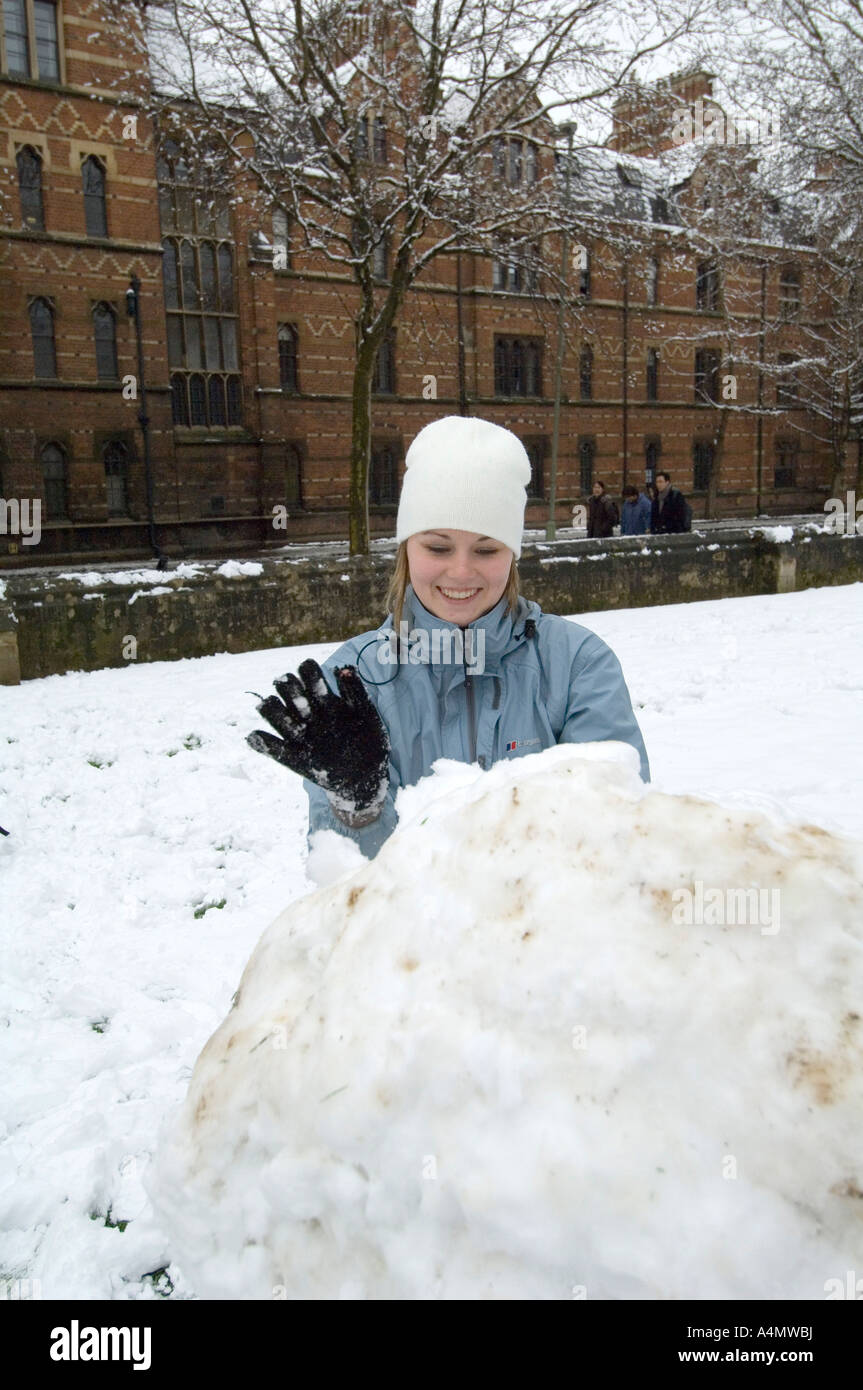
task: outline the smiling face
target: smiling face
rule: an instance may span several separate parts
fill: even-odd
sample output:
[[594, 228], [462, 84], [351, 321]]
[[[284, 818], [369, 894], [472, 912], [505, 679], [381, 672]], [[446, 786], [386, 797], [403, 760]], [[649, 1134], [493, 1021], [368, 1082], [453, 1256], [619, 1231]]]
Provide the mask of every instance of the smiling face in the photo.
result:
[[410, 537], [406, 544], [411, 585], [418, 599], [429, 612], [447, 621], [465, 626], [493, 608], [506, 591], [514, 553], [501, 542], [472, 532], [448, 529], [421, 532]]

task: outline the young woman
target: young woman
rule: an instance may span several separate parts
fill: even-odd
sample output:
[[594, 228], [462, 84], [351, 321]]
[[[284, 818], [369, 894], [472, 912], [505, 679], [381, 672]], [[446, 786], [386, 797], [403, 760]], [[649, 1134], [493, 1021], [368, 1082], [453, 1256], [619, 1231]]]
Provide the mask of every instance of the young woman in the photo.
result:
[[349, 640], [321, 667], [311, 659], [273, 684], [279, 695], [266, 697], [256, 708], [276, 732], [255, 731], [247, 742], [304, 777], [310, 805], [309, 834], [326, 827], [352, 837], [367, 857], [373, 857], [395, 827], [397, 788], [418, 782], [441, 756], [487, 768], [500, 759], [524, 756], [563, 742], [622, 740], [638, 750], [643, 780], [650, 776], [644, 743], [618, 661], [608, 646], [590, 630], [541, 611], [539, 604], [519, 597], [516, 561], [520, 554], [530, 464], [522, 443], [510, 431], [482, 419], [447, 416], [421, 429], [408, 451], [397, 520], [397, 558], [387, 598], [389, 615], [380, 628]]

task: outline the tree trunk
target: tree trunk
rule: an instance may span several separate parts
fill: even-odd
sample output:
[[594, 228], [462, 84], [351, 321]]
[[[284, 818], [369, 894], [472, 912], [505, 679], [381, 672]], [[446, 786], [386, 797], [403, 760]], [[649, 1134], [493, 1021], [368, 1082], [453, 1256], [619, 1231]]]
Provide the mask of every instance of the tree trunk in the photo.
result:
[[364, 555], [369, 553], [369, 540], [368, 485], [371, 454], [371, 390], [374, 361], [366, 340], [365, 345], [357, 350], [352, 392], [352, 428], [349, 501], [349, 555]]

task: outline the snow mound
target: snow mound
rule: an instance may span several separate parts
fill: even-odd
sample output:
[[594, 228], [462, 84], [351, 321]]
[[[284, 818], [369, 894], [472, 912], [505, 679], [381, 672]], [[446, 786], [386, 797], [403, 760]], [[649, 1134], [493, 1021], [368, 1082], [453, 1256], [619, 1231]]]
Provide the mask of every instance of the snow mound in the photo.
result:
[[401, 825], [374, 860], [356, 869], [330, 855], [341, 876], [290, 907], [266, 931], [248, 962], [231, 1012], [199, 1056], [182, 1111], [168, 1126], [146, 1185], [174, 1241], [172, 1257], [199, 1296], [219, 1298], [824, 1298], [826, 1282], [863, 1266], [863, 946], [863, 845], [813, 827], [783, 824], [760, 811], [663, 793], [640, 783], [631, 749], [605, 744], [560, 746], [483, 772], [451, 762], [400, 798]]

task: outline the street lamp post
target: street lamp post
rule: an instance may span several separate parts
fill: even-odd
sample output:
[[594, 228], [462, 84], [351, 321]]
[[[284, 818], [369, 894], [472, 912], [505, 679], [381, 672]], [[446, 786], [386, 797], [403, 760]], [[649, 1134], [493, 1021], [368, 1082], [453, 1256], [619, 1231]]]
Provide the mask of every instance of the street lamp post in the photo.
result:
[[570, 185], [573, 137], [575, 130], [574, 123], [564, 123], [559, 128], [559, 133], [567, 137], [567, 149], [565, 175], [563, 230], [562, 237], [557, 342], [550, 490], [549, 518], [546, 528], [546, 540], [556, 539], [556, 525], [555, 518], [563, 357], [564, 353], [564, 325], [568, 270], [570, 197]]
[[157, 561], [157, 569], [164, 570], [169, 562], [161, 551], [157, 540], [154, 513], [153, 484], [150, 452], [149, 419], [147, 411], [140, 305], [140, 279], [135, 273], [130, 276], [130, 286], [126, 293], [127, 314], [135, 323], [137, 349], [137, 391], [139, 403], [138, 421], [142, 430], [149, 540]]

